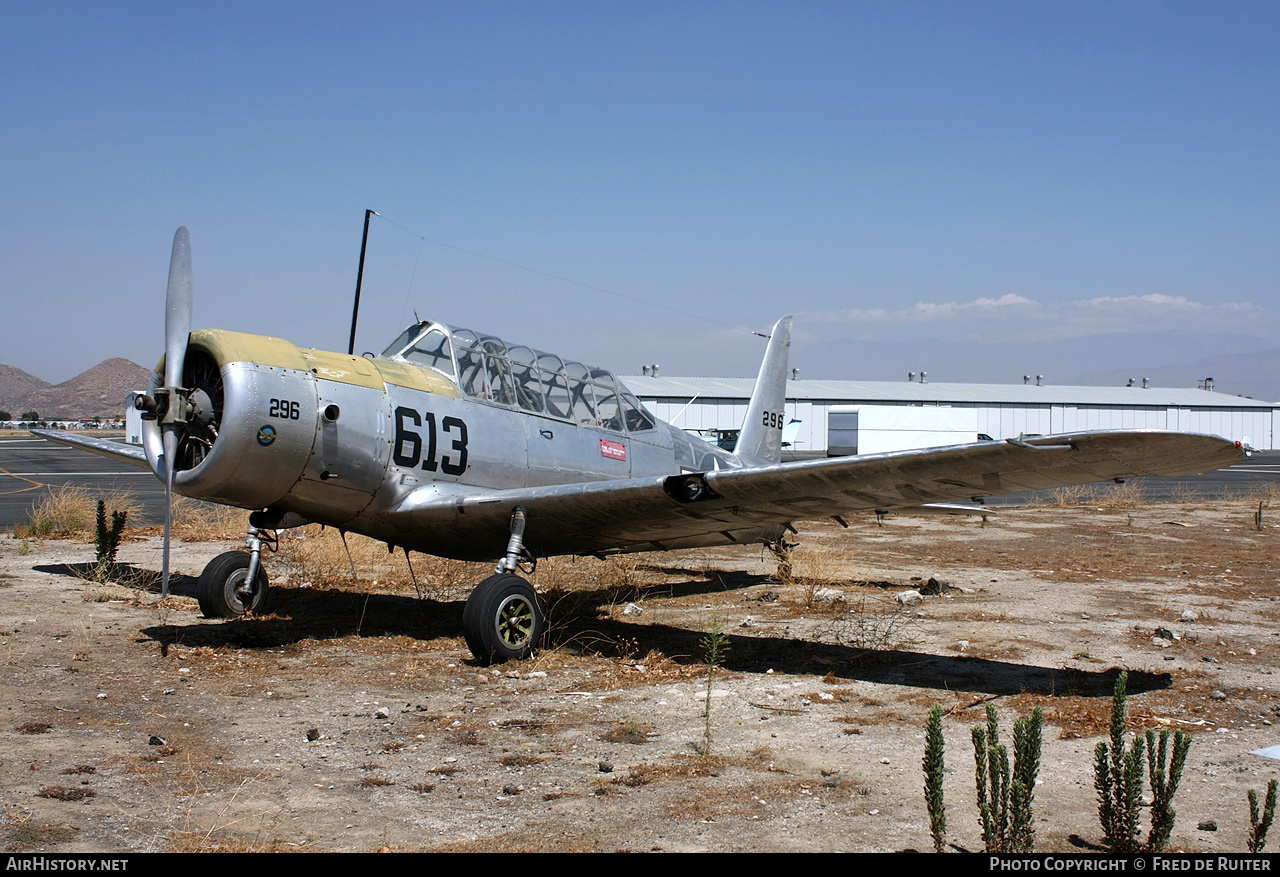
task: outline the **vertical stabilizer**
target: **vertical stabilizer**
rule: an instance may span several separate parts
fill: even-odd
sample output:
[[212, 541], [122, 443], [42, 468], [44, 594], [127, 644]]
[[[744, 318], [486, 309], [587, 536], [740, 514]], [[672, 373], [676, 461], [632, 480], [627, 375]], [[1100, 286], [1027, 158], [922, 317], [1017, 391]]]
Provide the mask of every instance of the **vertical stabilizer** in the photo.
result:
[[785, 414], [785, 397], [792, 317], [788, 316], [778, 321], [772, 330], [770, 338], [735, 450], [736, 454], [747, 464], [757, 466], [778, 463], [781, 458], [782, 434], [787, 421]]

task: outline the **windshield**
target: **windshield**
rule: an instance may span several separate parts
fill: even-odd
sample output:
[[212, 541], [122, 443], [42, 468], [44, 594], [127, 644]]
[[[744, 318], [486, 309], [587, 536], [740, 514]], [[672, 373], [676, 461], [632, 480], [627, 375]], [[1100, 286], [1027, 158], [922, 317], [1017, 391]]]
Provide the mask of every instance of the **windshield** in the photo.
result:
[[396, 358], [433, 369], [456, 379], [463, 394], [481, 401], [620, 433], [656, 430], [656, 421], [639, 400], [609, 372], [524, 346], [510, 346], [501, 339], [462, 328], [453, 329], [424, 321], [410, 326], [383, 352], [383, 357]]

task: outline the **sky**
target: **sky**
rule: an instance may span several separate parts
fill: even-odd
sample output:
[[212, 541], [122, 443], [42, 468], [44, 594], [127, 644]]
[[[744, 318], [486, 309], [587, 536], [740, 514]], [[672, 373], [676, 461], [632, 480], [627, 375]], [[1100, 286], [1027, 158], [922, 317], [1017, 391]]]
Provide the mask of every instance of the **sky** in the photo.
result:
[[1008, 345], [1054, 344], [1107, 332], [1200, 332], [1259, 348], [1280, 344], [1280, 7], [1273, 3], [721, 2], [514, 2], [24, 3], [0, 0], [0, 361], [57, 383], [115, 355], [153, 366], [163, 349], [163, 302], [173, 230], [192, 229], [196, 325], [282, 336], [302, 346], [346, 350], [365, 210], [373, 208], [356, 350], [378, 352], [417, 314], [628, 373], [658, 362], [664, 374], [753, 375], [769, 328], [783, 314], [796, 314], [792, 364], [835, 378], [875, 376], [858, 345], [894, 343], [919, 350], [926, 370], [930, 343], [967, 343], [996, 380], [1037, 366], [1000, 361]]

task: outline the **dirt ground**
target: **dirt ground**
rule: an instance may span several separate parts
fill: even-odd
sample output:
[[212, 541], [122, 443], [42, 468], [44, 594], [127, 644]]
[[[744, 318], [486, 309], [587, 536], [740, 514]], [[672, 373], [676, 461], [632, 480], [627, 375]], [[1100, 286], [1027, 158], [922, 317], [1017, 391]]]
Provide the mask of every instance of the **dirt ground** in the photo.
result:
[[[1014, 718], [1042, 706], [1046, 722], [1035, 808], [1036, 850], [1100, 849], [1092, 750], [1106, 732], [1116, 671], [1128, 669], [1130, 727], [1183, 729], [1195, 735], [1180, 788], [1172, 850], [1245, 851], [1248, 788], [1263, 790], [1280, 763], [1250, 752], [1280, 742], [1280, 693], [1274, 673], [1280, 651], [1280, 528], [1255, 529], [1254, 504], [1235, 502], [1006, 509], [992, 519], [909, 516], [802, 524], [789, 574], [758, 546], [648, 555], [613, 564], [587, 559], [548, 564], [534, 577], [552, 604], [548, 645], [531, 660], [489, 669], [474, 664], [460, 635], [463, 594], [446, 572], [415, 556], [417, 585], [362, 564], [358, 580], [335, 587], [288, 559], [269, 558], [274, 596], [270, 615], [232, 622], [204, 620], [190, 596], [202, 565], [235, 542], [178, 543], [174, 595], [166, 602], [136, 586], [92, 582], [92, 544], [0, 536], [0, 802], [0, 842], [9, 850], [91, 851], [244, 850], [886, 851], [931, 848], [921, 769], [926, 714], [935, 703], [945, 709], [948, 839], [952, 849], [980, 851], [970, 730], [994, 703], [1007, 742]], [[158, 536], [143, 534], [122, 546], [120, 579], [151, 578], [160, 565]], [[729, 647], [708, 691], [704, 641], [720, 627]], [[946, 587], [904, 610], [893, 597], [932, 578]]]

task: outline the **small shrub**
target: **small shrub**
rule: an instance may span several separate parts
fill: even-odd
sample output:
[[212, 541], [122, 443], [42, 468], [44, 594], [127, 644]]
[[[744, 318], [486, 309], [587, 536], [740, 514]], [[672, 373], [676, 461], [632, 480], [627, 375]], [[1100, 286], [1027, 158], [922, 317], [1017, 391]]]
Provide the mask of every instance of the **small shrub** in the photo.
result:
[[712, 699], [713, 681], [717, 670], [722, 664], [730, 649], [729, 638], [724, 628], [723, 619], [718, 611], [715, 611], [707, 628], [706, 635], [700, 642], [703, 663], [707, 668], [707, 676], [705, 694], [705, 717], [703, 755], [711, 756], [712, 736]]
[[95, 549], [96, 555], [96, 565], [95, 578], [100, 583], [107, 581], [115, 564], [116, 556], [128, 512], [112, 510], [110, 528], [106, 523], [106, 508], [104, 500], [99, 498], [96, 509]]
[[988, 852], [1031, 852], [1034, 846], [1034, 833], [1032, 807], [1041, 754], [1043, 725], [1043, 712], [1038, 706], [1030, 716], [1016, 720], [1014, 727], [1014, 765], [1011, 773], [1007, 748], [999, 742], [998, 718], [994, 705], [987, 704], [987, 726], [974, 726], [971, 732], [975, 753], [975, 775], [980, 826], [985, 847]]
[[1277, 780], [1271, 779], [1268, 784], [1265, 802], [1262, 813], [1259, 814], [1256, 790], [1248, 790], [1251, 828], [1248, 840], [1248, 849], [1250, 853], [1261, 853], [1265, 847], [1266, 835], [1273, 821], [1277, 800]]
[[926, 806], [930, 820], [930, 830], [936, 852], [943, 853], [946, 831], [946, 821], [943, 788], [945, 746], [942, 725], [942, 709], [940, 705], [935, 705], [930, 712], [926, 730], [926, 746], [922, 765], [925, 778], [925, 794]]
[[1095, 750], [1095, 788], [1099, 797], [1099, 817], [1106, 847], [1113, 853], [1130, 853], [1136, 851], [1143, 780], [1144, 739], [1139, 735], [1127, 749], [1124, 741], [1126, 700], [1127, 672], [1120, 672], [1113, 691], [1110, 745], [1100, 741]]
[[1176, 812], [1172, 805], [1172, 800], [1177, 790], [1191, 743], [1193, 738], [1179, 729], [1175, 734], [1172, 755], [1166, 775], [1166, 759], [1170, 734], [1168, 730], [1162, 730], [1157, 738], [1154, 731], [1148, 729], [1146, 736], [1149, 778], [1153, 795], [1151, 810], [1151, 828], [1147, 843], [1147, 850], [1151, 852], [1162, 852], [1174, 828]]

